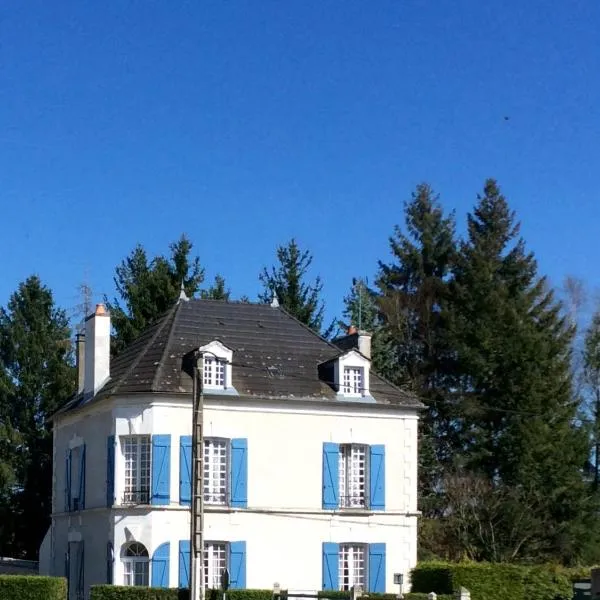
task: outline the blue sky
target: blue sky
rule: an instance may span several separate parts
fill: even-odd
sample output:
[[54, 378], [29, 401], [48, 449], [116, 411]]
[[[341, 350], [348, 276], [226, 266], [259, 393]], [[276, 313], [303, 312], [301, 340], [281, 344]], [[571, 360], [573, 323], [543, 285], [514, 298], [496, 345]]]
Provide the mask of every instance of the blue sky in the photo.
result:
[[160, 253], [184, 231], [192, 239], [210, 278], [221, 271], [235, 295], [257, 295], [259, 269], [273, 262], [275, 247], [293, 236], [314, 254], [314, 273], [323, 276], [329, 316], [338, 313], [353, 276], [375, 274], [377, 260], [388, 258], [388, 238], [416, 184], [427, 180], [439, 193], [446, 209], [455, 209], [461, 226], [487, 176], [496, 177], [522, 222], [522, 233], [539, 260], [541, 271], [558, 283], [568, 272], [584, 278], [595, 288], [599, 274], [597, 245], [600, 209], [596, 180], [600, 159], [600, 1], [592, 0], [561, 2], [509, 0], [380, 0], [376, 2], [316, 0], [97, 1], [5, 0], [0, 10], [0, 175], [1, 233], [0, 304], [4, 304], [20, 280], [35, 272], [54, 290], [58, 303], [70, 310], [78, 303], [77, 285], [87, 279], [97, 298], [113, 292], [113, 268], [139, 241], [152, 253]]

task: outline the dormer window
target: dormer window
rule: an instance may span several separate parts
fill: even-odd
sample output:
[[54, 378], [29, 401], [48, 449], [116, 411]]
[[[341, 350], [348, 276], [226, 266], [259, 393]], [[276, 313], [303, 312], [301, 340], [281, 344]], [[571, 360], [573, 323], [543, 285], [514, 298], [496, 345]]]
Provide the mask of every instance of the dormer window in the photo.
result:
[[364, 389], [364, 367], [344, 366], [343, 375], [342, 393], [346, 395], [355, 396], [362, 396]]
[[226, 363], [223, 359], [208, 355], [204, 357], [204, 376], [203, 383], [206, 388], [210, 388], [225, 389], [226, 385]]
[[232, 382], [232, 367], [233, 351], [218, 340], [214, 340], [208, 344], [198, 349], [203, 358], [202, 376], [204, 389], [209, 393], [214, 393], [237, 394]]

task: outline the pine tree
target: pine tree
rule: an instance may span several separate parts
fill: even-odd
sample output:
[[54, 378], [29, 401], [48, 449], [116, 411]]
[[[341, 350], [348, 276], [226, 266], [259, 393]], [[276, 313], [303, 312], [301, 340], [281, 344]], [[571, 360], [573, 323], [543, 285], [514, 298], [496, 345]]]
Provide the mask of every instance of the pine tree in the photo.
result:
[[[294, 238], [287, 245], [278, 247], [276, 253], [278, 264], [270, 269], [264, 268], [260, 274], [259, 279], [263, 286], [263, 291], [258, 298], [263, 302], [271, 302], [274, 294], [280, 305], [300, 321], [317, 332], [321, 332], [324, 316], [324, 304], [321, 299], [322, 283], [318, 275], [312, 283], [307, 283], [305, 280], [313, 260], [311, 253], [307, 250], [302, 251]], [[328, 336], [333, 328], [333, 323], [323, 334]]]
[[590, 324], [585, 334], [584, 349], [584, 369], [585, 381], [591, 396], [591, 400], [589, 410], [593, 424], [592, 430], [593, 450], [593, 481], [595, 490], [599, 490], [600, 482], [600, 309], [597, 309], [594, 313]]
[[6, 309], [0, 310], [0, 426], [11, 442], [8, 448], [0, 443], [0, 456], [4, 455], [4, 487], [0, 493], [4, 510], [10, 504], [11, 518], [3, 521], [0, 544], [10, 555], [36, 558], [39, 546], [48, 528], [51, 509], [52, 471], [52, 435], [45, 419], [65, 402], [72, 393], [75, 385], [75, 370], [73, 366], [69, 326], [65, 313], [56, 307], [50, 290], [42, 284], [38, 277], [32, 276], [26, 280], [10, 298]]
[[229, 301], [231, 292], [227, 287], [226, 289], [225, 279], [221, 275], [217, 274], [215, 277], [214, 282], [209, 288], [205, 290], [201, 290], [200, 294], [200, 298], [205, 299], [220, 300]]
[[[455, 401], [460, 408], [461, 439], [454, 451], [459, 468], [485, 477], [491, 484], [520, 490], [519, 502], [534, 506], [540, 524], [520, 546], [515, 557], [523, 559], [551, 557], [566, 561], [576, 560], [581, 550], [579, 533], [592, 511], [581, 470], [587, 458], [588, 444], [585, 431], [575, 425], [577, 406], [571, 387], [570, 346], [573, 332], [545, 280], [537, 275], [537, 267], [532, 253], [527, 253], [514, 216], [494, 180], [488, 180], [473, 213], [468, 216], [468, 239], [463, 243], [456, 267], [448, 313], [449, 329], [456, 358], [454, 389], [458, 391]], [[507, 527], [512, 526], [514, 512], [508, 504], [502, 516]]]
[[445, 216], [438, 197], [428, 184], [419, 184], [404, 208], [405, 230], [396, 225], [394, 234], [389, 240], [392, 257], [390, 264], [381, 262], [378, 281], [381, 313], [393, 346], [392, 354], [396, 363], [393, 378], [396, 382], [411, 385], [420, 398], [428, 405], [428, 411], [422, 416], [419, 455], [419, 488], [421, 509], [429, 516], [436, 514], [439, 484], [442, 474], [442, 466], [452, 461], [452, 444], [450, 440], [454, 429], [453, 412], [448, 402], [447, 361], [451, 351], [446, 342], [442, 307], [447, 299], [449, 279], [456, 252], [453, 215]]
[[114, 280], [118, 295], [112, 302], [105, 295], [104, 300], [110, 311], [115, 334], [113, 340], [113, 352], [117, 353], [133, 341], [138, 335], [176, 302], [179, 296], [182, 283], [188, 297], [192, 297], [198, 290], [204, 278], [204, 273], [198, 257], [191, 259], [192, 244], [186, 236], [182, 235], [178, 241], [170, 245], [170, 257], [159, 255], [149, 261], [145, 248], [138, 244], [131, 253], [117, 266]]

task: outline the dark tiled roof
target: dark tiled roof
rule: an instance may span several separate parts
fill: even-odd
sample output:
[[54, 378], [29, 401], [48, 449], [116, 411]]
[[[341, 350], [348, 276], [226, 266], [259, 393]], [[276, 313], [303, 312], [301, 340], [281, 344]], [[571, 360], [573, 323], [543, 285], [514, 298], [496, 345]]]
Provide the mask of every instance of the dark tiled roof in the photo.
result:
[[[266, 398], [299, 398], [329, 401], [335, 400], [336, 394], [330, 382], [320, 381], [318, 365], [340, 355], [340, 348], [326, 341], [280, 308], [274, 308], [269, 305], [192, 299], [178, 303], [118, 356], [111, 361], [111, 378], [97, 394], [94, 401], [110, 395], [121, 395], [144, 392], [148, 393], [191, 394], [193, 381], [183, 359], [196, 349], [217, 339], [233, 351], [232, 382], [239, 395]], [[377, 403], [421, 408], [422, 404], [413, 394], [397, 388], [371, 371], [370, 391]], [[59, 412], [82, 405], [84, 400], [80, 397], [73, 400]]]

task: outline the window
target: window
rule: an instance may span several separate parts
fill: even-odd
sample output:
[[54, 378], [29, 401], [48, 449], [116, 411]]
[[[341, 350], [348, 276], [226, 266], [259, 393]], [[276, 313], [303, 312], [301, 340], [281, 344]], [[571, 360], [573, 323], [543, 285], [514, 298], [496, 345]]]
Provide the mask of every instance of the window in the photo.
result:
[[339, 554], [339, 577], [340, 589], [346, 591], [355, 586], [360, 586], [366, 590], [366, 550], [364, 545], [358, 544], [341, 544]]
[[123, 548], [122, 555], [122, 560], [124, 567], [124, 586], [149, 586], [149, 555], [147, 550], [144, 545], [138, 542], [131, 542]]
[[214, 504], [223, 505], [227, 503], [228, 489], [228, 448], [229, 444], [226, 440], [212, 439], [204, 439], [204, 501], [209, 504]]
[[125, 487], [123, 501], [124, 504], [148, 504], [150, 500], [151, 460], [151, 449], [150, 436], [127, 436], [122, 438], [121, 443], [125, 465]]
[[221, 588], [221, 577], [224, 571], [227, 567], [227, 544], [222, 542], [206, 542], [204, 548], [204, 569], [205, 587], [208, 589], [217, 589]]
[[358, 396], [362, 395], [364, 390], [363, 377], [363, 367], [344, 367], [343, 376], [343, 381], [342, 390], [344, 394], [349, 395]]
[[206, 388], [210, 388], [225, 389], [225, 379], [226, 365], [225, 360], [211, 356], [204, 356], [204, 376], [203, 383]]
[[363, 508], [366, 506], [367, 474], [367, 445], [347, 444], [345, 445], [340, 445], [339, 460], [339, 472], [340, 508]]

